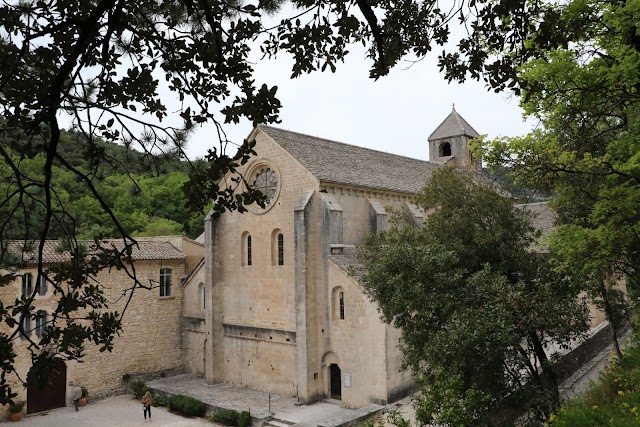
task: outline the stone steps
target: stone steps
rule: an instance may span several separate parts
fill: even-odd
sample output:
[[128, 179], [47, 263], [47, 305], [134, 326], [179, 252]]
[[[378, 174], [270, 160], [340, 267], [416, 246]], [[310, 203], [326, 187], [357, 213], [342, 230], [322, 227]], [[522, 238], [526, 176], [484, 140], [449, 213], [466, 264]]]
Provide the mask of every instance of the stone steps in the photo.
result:
[[296, 423], [276, 418], [273, 418], [265, 422], [264, 426], [277, 427], [289, 427], [295, 424], [297, 424]]

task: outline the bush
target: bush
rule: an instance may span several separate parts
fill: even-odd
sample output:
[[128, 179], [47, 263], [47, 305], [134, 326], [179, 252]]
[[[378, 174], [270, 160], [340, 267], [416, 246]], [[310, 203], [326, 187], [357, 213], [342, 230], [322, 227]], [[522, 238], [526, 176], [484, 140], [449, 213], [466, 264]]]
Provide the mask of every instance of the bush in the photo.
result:
[[154, 407], [161, 406], [166, 406], [167, 404], [167, 400], [165, 396], [163, 395], [157, 395], [152, 397], [152, 404]]
[[242, 411], [238, 416], [238, 427], [250, 427], [252, 423], [251, 414], [247, 411]]
[[88, 398], [88, 390], [85, 386], [81, 386], [81, 397], [86, 398]]
[[607, 368], [603, 372], [598, 382], [589, 389], [584, 396], [572, 400], [556, 414], [552, 416], [548, 425], [552, 427], [598, 427], [606, 425], [614, 425], [618, 427], [632, 427], [640, 425], [640, 345], [637, 336], [631, 336], [632, 342], [628, 344], [624, 351], [625, 355], [622, 361], [612, 360]]
[[173, 411], [178, 412], [186, 416], [192, 416], [203, 417], [206, 412], [206, 405], [202, 402], [194, 398], [188, 396], [180, 395], [174, 395], [169, 398], [168, 403], [169, 409]]
[[125, 373], [122, 375], [122, 379], [124, 382], [128, 382], [130, 380], [131, 376], [129, 373]]
[[9, 406], [9, 411], [10, 413], [14, 413], [21, 412], [26, 403], [25, 401], [17, 401], [10, 405]]
[[146, 385], [145, 381], [141, 380], [135, 380], [130, 382], [130, 386], [134, 394], [134, 398], [141, 399], [149, 388]]
[[230, 409], [220, 409], [213, 414], [210, 418], [210, 421], [216, 423], [235, 427], [239, 426], [239, 419], [240, 413], [234, 410]]

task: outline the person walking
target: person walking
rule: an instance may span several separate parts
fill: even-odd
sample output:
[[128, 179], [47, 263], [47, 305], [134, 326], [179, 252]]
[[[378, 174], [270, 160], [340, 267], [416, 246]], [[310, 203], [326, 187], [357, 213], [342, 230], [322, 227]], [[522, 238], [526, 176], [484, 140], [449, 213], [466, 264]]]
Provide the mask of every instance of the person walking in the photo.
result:
[[142, 399], [143, 410], [145, 421], [147, 418], [147, 414], [148, 412], [149, 420], [151, 420], [151, 412], [150, 407], [151, 409], [152, 398], [151, 394], [149, 390], [147, 390]]
[[71, 394], [75, 409], [75, 411], [78, 411], [79, 400], [82, 396], [82, 391], [81, 387], [73, 383], [71, 383]]

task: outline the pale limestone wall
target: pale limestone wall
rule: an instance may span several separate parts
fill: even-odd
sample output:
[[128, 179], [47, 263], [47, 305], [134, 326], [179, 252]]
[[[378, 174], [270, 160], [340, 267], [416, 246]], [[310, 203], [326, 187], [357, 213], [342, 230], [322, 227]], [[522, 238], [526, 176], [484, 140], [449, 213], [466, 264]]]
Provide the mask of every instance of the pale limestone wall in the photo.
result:
[[[346, 275], [344, 271], [330, 262], [329, 267], [329, 278], [328, 285], [331, 290], [338, 287], [344, 290], [345, 298], [345, 319], [339, 319], [339, 315], [335, 311], [333, 298], [325, 302], [326, 307], [331, 308], [332, 312], [330, 326], [326, 332], [330, 338], [330, 349], [338, 358], [342, 374], [342, 401], [344, 405], [357, 407], [366, 405], [373, 402], [386, 403], [388, 386], [386, 364], [386, 327], [380, 320], [375, 305], [370, 302], [363, 293], [360, 285], [351, 278]], [[325, 390], [329, 390], [328, 364], [322, 367]], [[345, 385], [345, 375], [350, 376], [350, 388]]]
[[[183, 283], [182, 338], [182, 347], [184, 351], [184, 356], [185, 370], [200, 376], [205, 376], [205, 371], [206, 355], [205, 351], [206, 329], [205, 325], [206, 311], [206, 305], [209, 300], [206, 295], [212, 291], [206, 288], [205, 281], [205, 272], [204, 265], [200, 264], [196, 270], [192, 272], [187, 282]], [[204, 295], [201, 294], [204, 288]]]
[[[358, 243], [371, 231], [369, 197], [378, 198], [383, 205], [399, 208], [409, 199], [407, 195], [376, 192], [360, 189], [338, 188], [321, 183], [270, 138], [259, 130], [255, 132], [257, 157], [245, 168], [248, 180], [255, 165], [266, 165], [276, 171], [280, 185], [276, 199], [266, 211], [250, 207], [247, 213], [226, 213], [206, 227], [208, 244], [206, 273], [211, 291], [211, 309], [206, 311], [208, 341], [206, 345], [205, 368], [207, 380], [212, 383], [223, 381], [298, 397], [300, 402], [311, 402], [329, 396], [327, 355], [340, 353], [340, 365], [347, 362], [343, 372], [353, 376], [352, 386], [343, 388], [343, 403], [354, 406], [387, 401], [389, 394], [388, 380], [390, 369], [387, 365], [387, 333], [374, 306], [364, 297], [358, 284], [341, 272], [331, 270], [328, 258], [332, 239], [336, 238], [335, 219], [329, 220], [325, 213], [326, 201], [334, 196], [343, 211], [341, 227], [344, 245]], [[333, 279], [348, 288], [352, 299], [348, 303], [352, 316], [336, 329], [330, 315], [330, 284]], [[273, 265], [273, 246], [274, 230], [282, 231], [284, 238], [284, 266]], [[252, 266], [243, 261], [243, 232], [252, 236]], [[197, 351], [200, 343], [190, 331], [187, 361], [201, 360]], [[188, 288], [184, 298], [191, 300]]]
[[[183, 316], [188, 317], [192, 317], [204, 319], [206, 312], [205, 306], [206, 302], [202, 300], [202, 290], [201, 285], [205, 286], [205, 276], [204, 265], [200, 265], [190, 276], [188, 280], [182, 285], [183, 299]], [[205, 296], [211, 290], [205, 289]]]
[[[258, 333], [245, 334], [241, 337], [226, 336], [223, 343], [224, 349], [224, 368], [228, 381], [235, 384], [268, 391], [278, 394], [290, 396], [296, 396], [297, 390], [296, 386], [297, 382], [295, 373], [296, 360], [295, 345], [290, 342], [286, 342], [283, 337], [275, 332], [271, 332], [264, 336]], [[272, 342], [271, 337], [279, 342]]]
[[387, 400], [390, 402], [397, 400], [398, 397], [404, 397], [410, 389], [414, 388], [414, 382], [410, 370], [402, 370], [401, 367], [403, 358], [403, 354], [399, 346], [401, 335], [401, 331], [389, 325], [386, 325], [386, 364], [387, 386]]
[[389, 207], [397, 209], [402, 209], [405, 203], [411, 199], [406, 195], [392, 195], [367, 191], [344, 188], [330, 188], [329, 192], [333, 194], [343, 210], [343, 240], [345, 245], [353, 245], [361, 242], [367, 235], [371, 233], [370, 212], [370, 204], [368, 198], [377, 198], [390, 215]]
[[[88, 344], [82, 364], [74, 361], [67, 362], [67, 383], [74, 381], [86, 386], [92, 396], [110, 393], [122, 387], [122, 377], [123, 373], [140, 374], [148, 374], [172, 370], [182, 370], [183, 366], [180, 323], [182, 304], [182, 293], [178, 278], [184, 274], [184, 262], [180, 260], [172, 261], [138, 261], [135, 265], [138, 279], [143, 283], [149, 283], [150, 279], [157, 283], [160, 268], [172, 268], [173, 274], [172, 297], [159, 297], [158, 287], [151, 290], [137, 289], [123, 318], [123, 329], [120, 335], [116, 337], [113, 352], [100, 352], [97, 346]], [[109, 310], [122, 312], [127, 299], [121, 294], [132, 286], [132, 282], [123, 271], [114, 269], [110, 272], [103, 271], [97, 275], [97, 281], [105, 287], [105, 295], [110, 304]], [[16, 339], [16, 365], [19, 375], [24, 378], [30, 368], [30, 356], [28, 352], [26, 340]], [[51, 313], [54, 303], [52, 287], [49, 283], [47, 294], [43, 297], [37, 296], [34, 303], [35, 309], [43, 309]], [[21, 279], [17, 279], [13, 284], [0, 288], [2, 301], [11, 301], [20, 294]], [[26, 400], [26, 390], [19, 388], [19, 399]], [[32, 272], [36, 276], [36, 269], [26, 269], [18, 273]]]
[[308, 228], [305, 230], [308, 241], [305, 253], [297, 256], [304, 256], [306, 299], [306, 325], [303, 329], [306, 334], [306, 348], [304, 354], [306, 361], [306, 371], [299, 374], [305, 382], [300, 386], [302, 401], [308, 403], [327, 396], [323, 382], [321, 366], [326, 349], [326, 337], [323, 332], [327, 330], [329, 318], [326, 303], [327, 293], [328, 243], [327, 239], [329, 234], [328, 225], [323, 222], [323, 203], [319, 194], [315, 193], [312, 197], [309, 212]]
[[[214, 343], [212, 360], [206, 362], [213, 365], [209, 381], [226, 381], [290, 395], [296, 395], [296, 357], [295, 336], [290, 336], [291, 331], [296, 331], [294, 231], [293, 212], [304, 192], [318, 187], [318, 181], [292, 157], [259, 130], [256, 136], [256, 157], [244, 170], [251, 172], [256, 165], [265, 163], [277, 172], [279, 183], [279, 194], [266, 213], [254, 208], [249, 212], [241, 214], [234, 212], [225, 213], [215, 222], [212, 253], [212, 301], [211, 324], [206, 327], [211, 330]], [[274, 265], [273, 252], [274, 230], [280, 230], [284, 238], [284, 265]], [[250, 233], [252, 240], [252, 266], [242, 265], [242, 235], [246, 232]]]

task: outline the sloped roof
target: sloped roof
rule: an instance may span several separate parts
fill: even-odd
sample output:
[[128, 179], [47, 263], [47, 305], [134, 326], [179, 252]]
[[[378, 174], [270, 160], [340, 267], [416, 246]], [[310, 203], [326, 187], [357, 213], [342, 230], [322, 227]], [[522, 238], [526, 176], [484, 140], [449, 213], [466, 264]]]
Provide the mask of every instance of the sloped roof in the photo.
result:
[[456, 111], [454, 106], [453, 110], [428, 138], [429, 141], [463, 135], [474, 138], [479, 136], [478, 132]]
[[[143, 260], [182, 260], [187, 258], [183, 253], [170, 243], [165, 241], [150, 241], [144, 240], [137, 242], [137, 245], [132, 246], [132, 258], [134, 261]], [[68, 262], [71, 258], [68, 251], [60, 251], [59, 241], [46, 241], [43, 250], [43, 263], [47, 264]], [[23, 254], [23, 261], [27, 263], [37, 263], [37, 257], [38, 243], [33, 241], [33, 245], [29, 247], [29, 251]], [[101, 247], [108, 250], [114, 249], [120, 251], [124, 249], [124, 244], [122, 240], [102, 240]], [[15, 254], [19, 255], [23, 246], [23, 242], [14, 241], [10, 243], [9, 249]], [[89, 253], [97, 253], [98, 248], [93, 241], [83, 241], [87, 248]]]
[[407, 193], [417, 193], [439, 165], [425, 161], [346, 144], [277, 128], [270, 126], [260, 125], [259, 129], [270, 137], [295, 158], [307, 169], [322, 182], [348, 185], [368, 188]]
[[365, 271], [364, 265], [360, 262], [356, 256], [357, 249], [355, 247], [345, 246], [343, 249], [343, 253], [338, 255], [330, 255], [329, 258], [332, 261], [342, 270], [348, 275], [354, 278], [354, 280], [359, 281]]
[[557, 217], [556, 213], [548, 206], [547, 202], [539, 202], [535, 203], [531, 203], [515, 205], [518, 207], [526, 210], [532, 214], [532, 224], [535, 229], [540, 231], [543, 237], [549, 234], [554, 230]]

